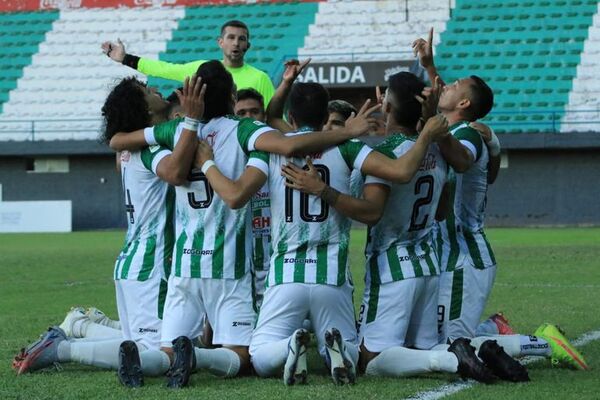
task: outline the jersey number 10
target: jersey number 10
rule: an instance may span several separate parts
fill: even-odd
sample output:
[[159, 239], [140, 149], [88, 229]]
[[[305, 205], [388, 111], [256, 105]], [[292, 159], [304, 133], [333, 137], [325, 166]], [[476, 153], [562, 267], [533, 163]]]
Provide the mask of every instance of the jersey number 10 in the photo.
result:
[[[311, 214], [309, 208], [309, 195], [300, 191], [300, 217], [303, 222], [322, 222], [327, 219], [329, 212], [329, 206], [325, 201], [321, 200], [320, 211], [318, 214]], [[294, 189], [286, 187], [285, 192], [285, 222], [289, 223], [293, 222], [294, 216], [293, 217], [294, 205]], [[330, 185], [330, 172], [326, 165], [315, 165], [314, 167], [320, 175], [325, 184]], [[304, 171], [309, 169], [307, 165], [303, 167]]]

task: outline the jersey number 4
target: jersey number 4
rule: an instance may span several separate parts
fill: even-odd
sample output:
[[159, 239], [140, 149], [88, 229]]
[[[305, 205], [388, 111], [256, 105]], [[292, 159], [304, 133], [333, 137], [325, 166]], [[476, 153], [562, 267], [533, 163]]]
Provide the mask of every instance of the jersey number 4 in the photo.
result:
[[187, 194], [189, 206], [196, 209], [201, 209], [208, 208], [212, 202], [214, 196], [214, 192], [208, 181], [207, 177], [200, 171], [196, 172], [192, 171], [187, 179], [191, 182], [201, 182], [204, 186], [204, 193], [206, 193], [206, 199], [202, 200], [196, 198], [196, 192], [188, 192]]
[[420, 208], [431, 203], [433, 199], [434, 183], [434, 179], [432, 175], [425, 175], [416, 180], [414, 194], [419, 196], [423, 190], [425, 192], [425, 196], [417, 199], [413, 206], [409, 231], [415, 231], [424, 229], [430, 214], [425, 214], [419, 224], [418, 220]]
[[[321, 200], [320, 211], [318, 214], [311, 214], [309, 208], [309, 195], [305, 193], [300, 192], [300, 217], [303, 222], [322, 222], [327, 219], [329, 212], [329, 206], [325, 201]], [[294, 205], [294, 189], [286, 187], [285, 192], [285, 221], [289, 223], [293, 222], [294, 216], [293, 217]], [[329, 185], [330, 181], [330, 170], [324, 165], [315, 165], [314, 167], [320, 175], [325, 184]], [[304, 165], [303, 169], [308, 171], [308, 166]]]

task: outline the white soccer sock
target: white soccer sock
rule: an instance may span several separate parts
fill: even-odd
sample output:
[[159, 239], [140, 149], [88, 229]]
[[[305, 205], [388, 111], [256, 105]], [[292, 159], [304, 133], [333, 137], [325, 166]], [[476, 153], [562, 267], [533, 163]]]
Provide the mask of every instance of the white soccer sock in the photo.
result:
[[356, 366], [358, 362], [359, 354], [359, 350], [358, 345], [345, 342], [346, 353], [347, 355], [351, 360], [354, 364]]
[[257, 348], [252, 355], [251, 361], [257, 374], [262, 377], [268, 377], [278, 375], [280, 375], [288, 355], [288, 348], [291, 338], [287, 338], [279, 341], [264, 344]]
[[145, 376], [161, 376], [165, 374], [168, 370], [170, 366], [170, 361], [169, 357], [165, 352], [158, 350], [146, 350], [139, 353], [142, 371]]
[[547, 357], [551, 356], [551, 349], [547, 341], [539, 337], [522, 335], [499, 335], [497, 336], [488, 336], [473, 338], [471, 344], [476, 347], [477, 351], [483, 342], [487, 340], [496, 340], [498, 344], [503, 347], [505, 352], [512, 357], [530, 356], [542, 356]]
[[408, 349], [400, 346], [387, 349], [382, 352], [367, 364], [366, 374], [370, 375], [394, 377], [401, 377], [412, 376], [432, 372], [449, 372], [453, 373], [457, 372], [458, 364], [458, 359], [453, 353], [446, 351], [418, 350]]
[[240, 359], [237, 353], [230, 349], [225, 348], [207, 349], [195, 347], [196, 369], [207, 369], [215, 375], [222, 377], [233, 377], [237, 375], [240, 369]]
[[106, 339], [119, 338], [123, 339], [123, 334], [121, 330], [114, 329], [104, 325], [98, 324], [93, 322], [87, 318], [86, 318], [73, 322], [72, 330], [74, 337], [79, 338], [102, 338]]
[[123, 340], [121, 338], [117, 339], [110, 339], [102, 341], [86, 341], [82, 340], [74, 341], [64, 341], [59, 344], [57, 351], [60, 362], [77, 362], [85, 365], [89, 365], [106, 369], [117, 369], [119, 361], [119, 346]]
[[121, 330], [121, 325], [119, 320], [113, 320], [107, 317], [98, 322], [101, 326], [102, 325], [112, 328], [112, 329]]

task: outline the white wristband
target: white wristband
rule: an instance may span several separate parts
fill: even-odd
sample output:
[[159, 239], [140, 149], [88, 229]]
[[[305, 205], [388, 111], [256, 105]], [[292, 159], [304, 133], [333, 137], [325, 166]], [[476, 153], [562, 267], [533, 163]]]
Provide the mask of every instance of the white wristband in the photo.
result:
[[185, 117], [184, 120], [183, 124], [183, 128], [192, 131], [197, 131], [200, 121], [189, 117]]
[[144, 129], [144, 138], [147, 144], [151, 146], [153, 145], [157, 145], [158, 144], [155, 138], [153, 128], [148, 128]]
[[499, 140], [495, 133], [496, 132], [491, 131], [491, 139], [489, 143], [487, 144], [490, 154], [490, 155], [494, 156], [494, 157], [499, 155], [501, 151], [501, 148]]
[[208, 160], [204, 162], [201, 168], [202, 173], [205, 175], [210, 167], [215, 166], [215, 162], [212, 160]]

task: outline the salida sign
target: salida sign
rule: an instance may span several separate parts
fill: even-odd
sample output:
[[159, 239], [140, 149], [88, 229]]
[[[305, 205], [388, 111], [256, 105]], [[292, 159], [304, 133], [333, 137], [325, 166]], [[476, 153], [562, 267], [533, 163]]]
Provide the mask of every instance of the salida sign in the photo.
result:
[[299, 82], [308, 82], [319, 83], [327, 87], [372, 87], [378, 85], [386, 85], [389, 76], [402, 71], [411, 71], [414, 61], [397, 61], [393, 62], [358, 62], [336, 63], [310, 63], [298, 78]]

